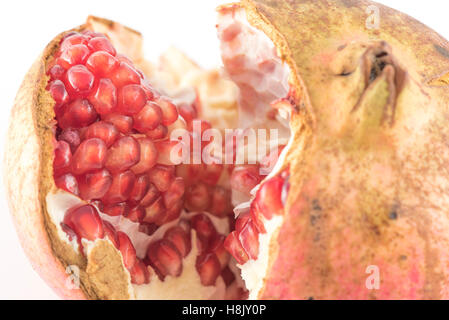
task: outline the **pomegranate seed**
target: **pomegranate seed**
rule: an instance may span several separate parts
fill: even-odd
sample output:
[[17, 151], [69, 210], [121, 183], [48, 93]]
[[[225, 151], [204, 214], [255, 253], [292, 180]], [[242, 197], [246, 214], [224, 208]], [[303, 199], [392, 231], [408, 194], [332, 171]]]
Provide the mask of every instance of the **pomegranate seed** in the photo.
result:
[[211, 199], [209, 191], [210, 191], [208, 186], [202, 183], [196, 183], [187, 188], [185, 196], [186, 203], [186, 207], [189, 211], [193, 212], [198, 211], [204, 211], [209, 208]]
[[119, 242], [119, 249], [122, 255], [123, 260], [125, 267], [129, 270], [131, 270], [137, 262], [136, 251], [131, 241], [128, 236], [124, 233], [118, 230], [117, 234]]
[[223, 187], [217, 186], [213, 190], [211, 200], [211, 205], [208, 211], [215, 216], [222, 218], [232, 214], [233, 210], [231, 199], [231, 192]]
[[138, 260], [137, 262], [130, 271], [131, 281], [133, 283], [139, 285], [148, 284], [150, 281], [150, 274], [147, 267], [142, 261]]
[[64, 83], [60, 80], [54, 80], [48, 85], [47, 89], [50, 93], [52, 97], [55, 101], [56, 103], [55, 108], [59, 108], [62, 105], [68, 103], [68, 102], [70, 98], [65, 87]]
[[129, 210], [127, 203], [123, 202], [122, 203], [112, 204], [104, 206], [103, 211], [106, 214], [110, 216], [125, 216], [128, 214]]
[[259, 174], [259, 166], [253, 166], [247, 165], [249, 166], [244, 166], [236, 167], [233, 172], [231, 176], [231, 189], [239, 191], [249, 196], [251, 191], [262, 181], [262, 177]]
[[166, 239], [172, 242], [175, 247], [176, 247], [181, 254], [182, 257], [186, 257], [189, 253], [191, 250], [191, 245], [190, 230], [188, 234], [182, 227], [178, 226], [174, 226], [165, 232], [164, 237]]
[[162, 120], [162, 112], [160, 107], [156, 104], [152, 102], [147, 102], [145, 106], [141, 109], [139, 113], [138, 113], [133, 116], [134, 122], [134, 128], [140, 132], [145, 133], [151, 130], [155, 130], [160, 124]]
[[131, 133], [133, 126], [133, 120], [131, 117], [117, 114], [109, 114], [105, 116], [102, 119], [108, 122], [113, 124], [120, 132], [126, 135], [127, 134]]
[[131, 84], [140, 84], [141, 80], [141, 78], [138, 72], [129, 64], [125, 62], [120, 62], [119, 66], [118, 67], [112, 74], [112, 75], [111, 79], [116, 86], [120, 88], [126, 85]]
[[210, 218], [205, 215], [201, 213], [194, 216], [191, 220], [191, 225], [194, 230], [196, 230], [197, 235], [202, 244], [203, 249], [207, 250], [209, 242], [218, 234]]
[[65, 69], [60, 65], [58, 64], [56, 64], [50, 68], [47, 73], [50, 77], [51, 80], [59, 80], [63, 79], [65, 73]]
[[107, 149], [105, 144], [102, 140], [97, 138], [94, 138], [83, 141], [78, 148], [73, 156], [72, 161], [72, 172], [76, 175], [80, 175], [92, 171], [103, 168], [106, 158], [106, 153]]
[[245, 226], [246, 225], [250, 218], [250, 213], [248, 210], [247, 212], [241, 213], [239, 215], [237, 219], [236, 220], [235, 227], [235, 231], [238, 233], [242, 232], [241, 231]]
[[69, 128], [62, 131], [58, 138], [58, 140], [67, 142], [70, 146], [72, 153], [75, 152], [81, 141], [78, 131], [74, 129]]
[[73, 45], [64, 50], [61, 55], [58, 59], [58, 64], [60, 64], [63, 68], [68, 69], [72, 66], [76, 65], [80, 65], [85, 63], [90, 53], [90, 52], [89, 48], [85, 45], [81, 44], [76, 44], [78, 45]]
[[120, 62], [114, 57], [109, 53], [102, 51], [91, 54], [86, 63], [86, 67], [93, 73], [98, 76], [106, 77], [114, 71], [119, 66]]
[[64, 223], [70, 227], [77, 234], [78, 238], [83, 238], [92, 241], [103, 238], [104, 234], [103, 224], [97, 211], [96, 208], [90, 205], [85, 205], [73, 208], [67, 211], [64, 218]]
[[264, 183], [258, 191], [255, 198], [254, 203], [254, 209], [264, 215], [266, 219], [271, 219], [273, 215], [282, 215], [284, 208], [281, 198], [282, 189], [284, 184], [284, 180], [280, 177], [274, 177]]
[[165, 206], [169, 208], [173, 207], [177, 202], [179, 202], [184, 194], [185, 188], [184, 179], [177, 177], [170, 186], [168, 190], [164, 193], [163, 197]]
[[204, 253], [197, 257], [196, 262], [196, 268], [200, 276], [201, 282], [204, 286], [210, 286], [215, 285], [217, 279], [221, 272], [220, 263], [218, 259], [214, 253]]
[[148, 260], [159, 276], [162, 280], [168, 275], [176, 277], [180, 276], [182, 272], [182, 258], [180, 253], [176, 247], [169, 241], [165, 239], [161, 239], [153, 243], [148, 247], [147, 256]]
[[67, 234], [70, 241], [71, 241], [77, 237], [75, 232], [67, 225], [63, 223], [60, 224], [63, 231]]
[[182, 212], [183, 208], [183, 201], [180, 201], [176, 203], [176, 204], [169, 208], [167, 208], [166, 214], [164, 218], [160, 223], [160, 225], [162, 225], [178, 219], [180, 216]]
[[122, 172], [130, 168], [139, 162], [140, 156], [140, 147], [138, 142], [133, 137], [129, 136], [125, 136], [116, 141], [108, 151], [107, 154], [106, 164], [105, 165], [107, 169], [114, 173], [118, 172]]
[[130, 220], [137, 223], [143, 221], [144, 218], [146, 214], [144, 209], [142, 207], [138, 206], [136, 207], [130, 209], [130, 210], [125, 216]]
[[88, 98], [90, 102], [91, 102], [95, 109], [98, 114], [103, 115], [111, 113], [115, 107], [117, 103], [117, 98], [116, 89], [111, 80], [107, 79], [100, 79], [97, 88], [92, 91]]
[[155, 231], [159, 228], [156, 224], [152, 223], [148, 223], [142, 222], [139, 226], [139, 227], [138, 231], [146, 234], [150, 236], [154, 234]]
[[226, 286], [228, 286], [232, 284], [235, 280], [235, 276], [234, 274], [228, 266], [227, 266], [222, 270], [221, 275], [224, 281]]
[[116, 141], [119, 136], [119, 132], [116, 127], [112, 124], [103, 121], [99, 121], [94, 123], [88, 127], [84, 135], [84, 139], [98, 138], [104, 141], [107, 147], [109, 147]]
[[154, 144], [150, 139], [146, 138], [138, 138], [137, 141], [140, 147], [140, 161], [130, 169], [136, 174], [141, 174], [151, 169], [156, 163], [158, 155], [157, 150]]
[[112, 183], [112, 177], [108, 171], [104, 169], [100, 169], [86, 174], [79, 177], [79, 181], [80, 197], [85, 200], [100, 199], [104, 196], [109, 189]]
[[144, 207], [146, 207], [150, 205], [160, 196], [160, 192], [159, 191], [154, 184], [150, 183], [148, 191], [142, 200], [140, 204]]
[[106, 194], [103, 198], [103, 202], [106, 204], [114, 204], [127, 201], [132, 190], [136, 178], [133, 172], [129, 171], [118, 173], [114, 175], [111, 186]]
[[197, 115], [195, 110], [191, 105], [187, 104], [182, 104], [178, 106], [178, 111], [181, 116], [186, 122], [187, 124], [191, 125], [192, 121], [196, 118], [197, 118]]
[[136, 204], [140, 202], [147, 193], [150, 187], [150, 182], [148, 176], [145, 174], [137, 177], [132, 190], [129, 197], [129, 201], [134, 204]]
[[142, 87], [146, 94], [148, 100], [153, 100], [155, 98], [156, 94], [154, 89], [150, 84], [143, 82], [142, 85]]
[[95, 80], [94, 76], [85, 66], [81, 65], [75, 65], [68, 70], [66, 74], [65, 81], [66, 88], [71, 92], [76, 95], [83, 96], [87, 96], [90, 92], [94, 86], [94, 82]]
[[157, 163], [159, 164], [171, 166], [169, 165], [179, 165], [182, 161], [182, 147], [180, 141], [162, 140], [164, 141], [160, 141], [154, 142], [158, 153]]
[[[260, 212], [257, 208], [257, 203], [258, 202], [254, 201], [251, 203], [250, 216], [252, 221], [259, 233], [265, 234], [266, 232], [265, 225], [264, 227], [264, 222], [262, 216]], [[244, 225], [243, 224], [241, 228], [243, 229]]]
[[166, 137], [168, 133], [168, 128], [165, 126], [161, 124], [160, 124], [153, 130], [151, 130], [144, 133], [151, 139], [154, 140], [158, 140], [166, 138]]
[[162, 97], [158, 99], [157, 98], [156, 103], [161, 107], [162, 113], [162, 123], [167, 126], [173, 124], [178, 118], [178, 114], [177, 107], [171, 102], [166, 98]]
[[161, 225], [164, 220], [166, 212], [166, 209], [164, 205], [162, 197], [158, 197], [150, 206], [146, 207], [145, 217], [144, 217], [143, 221], [149, 223], [154, 223], [158, 225]]
[[54, 171], [57, 176], [63, 173], [66, 173], [69, 168], [72, 158], [72, 153], [70, 147], [70, 146], [67, 142], [63, 141], [58, 141], [55, 150], [55, 154], [53, 164]]
[[201, 172], [206, 169], [204, 169], [205, 165], [203, 164], [181, 164], [176, 167], [176, 175], [183, 178], [185, 182], [187, 185], [191, 185], [199, 181], [200, 176], [201, 178]]
[[223, 165], [218, 163], [213, 163], [205, 166], [205, 170], [201, 172], [201, 181], [211, 186], [215, 186], [218, 182], [220, 178], [223, 171]]
[[112, 225], [112, 224], [107, 221], [103, 221], [103, 225], [106, 238], [112, 242], [114, 246], [118, 249], [120, 248], [119, 241], [115, 228]]
[[94, 37], [89, 41], [88, 45], [89, 49], [93, 52], [102, 51], [104, 51], [114, 56], [115, 56], [116, 52], [115, 48], [112, 45], [108, 39], [104, 37]]
[[74, 45], [78, 45], [80, 44], [87, 45], [88, 41], [88, 39], [86, 36], [79, 33], [74, 33], [66, 36], [63, 40], [61, 44], [61, 49], [60, 47], [61, 52], [65, 50]]
[[77, 99], [70, 103], [66, 108], [64, 113], [58, 120], [59, 127], [63, 129], [72, 128], [81, 128], [89, 125], [96, 121], [97, 117], [97, 113], [91, 104], [87, 100], [83, 99]]
[[75, 177], [71, 174], [66, 174], [55, 178], [55, 183], [57, 187], [73, 194], [78, 196], [79, 192], [78, 183]]
[[151, 183], [153, 183], [157, 188], [160, 192], [166, 192], [170, 187], [174, 179], [174, 169], [175, 168], [166, 166], [160, 165], [156, 165], [156, 166], [152, 168], [148, 174]]
[[134, 65], [133, 64], [131, 60], [129, 58], [122, 54], [116, 54], [116, 58], [121, 62], [127, 63], [130, 66]]
[[233, 230], [227, 237], [224, 243], [224, 246], [229, 253], [236, 259], [237, 263], [241, 264], [242, 265], [246, 263], [249, 259], [249, 258], [238, 239], [237, 233]]
[[239, 239], [242, 246], [245, 251], [251, 259], [256, 260], [258, 256], [259, 250], [259, 242], [258, 233], [255, 227], [252, 222], [252, 220], [249, 220], [242, 229], [240, 233], [239, 234]]
[[134, 115], [139, 113], [146, 104], [146, 95], [144, 91], [140, 85], [132, 84], [131, 85], [127, 85], [123, 87], [119, 90], [118, 97], [118, 101], [117, 108], [119, 113], [127, 115]]

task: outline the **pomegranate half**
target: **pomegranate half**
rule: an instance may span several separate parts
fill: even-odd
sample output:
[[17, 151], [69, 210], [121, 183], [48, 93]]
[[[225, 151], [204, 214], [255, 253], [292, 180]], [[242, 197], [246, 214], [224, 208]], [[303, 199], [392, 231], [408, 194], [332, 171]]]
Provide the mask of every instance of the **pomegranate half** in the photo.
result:
[[[449, 230], [446, 163], [449, 156], [446, 149], [447, 77], [448, 42], [415, 20], [386, 7], [362, 0], [292, 1], [245, 1], [220, 7], [218, 26], [225, 76], [217, 71], [204, 71], [175, 49], [164, 54], [157, 66], [142, 59], [140, 34], [109, 20], [91, 17], [79, 28], [60, 34], [50, 43], [28, 73], [17, 96], [8, 135], [5, 177], [11, 210], [22, 245], [37, 271], [62, 297], [74, 299], [288, 299], [448, 299]], [[186, 147], [192, 158], [211, 150], [213, 160], [206, 163], [178, 163], [171, 156]], [[382, 26], [378, 29], [367, 27], [366, 7], [374, 5], [379, 9]], [[253, 130], [277, 132], [267, 140], [237, 139]], [[240, 129], [231, 142], [204, 136], [212, 132], [224, 133], [228, 129]], [[186, 139], [172, 138], [180, 130], [186, 134]]]

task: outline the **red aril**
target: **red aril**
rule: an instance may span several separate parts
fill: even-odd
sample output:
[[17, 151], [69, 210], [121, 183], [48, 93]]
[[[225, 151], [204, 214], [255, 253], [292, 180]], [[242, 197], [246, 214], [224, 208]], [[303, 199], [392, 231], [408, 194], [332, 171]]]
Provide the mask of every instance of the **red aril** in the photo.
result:
[[140, 202], [144, 197], [147, 193], [150, 187], [150, 182], [148, 176], [144, 174], [137, 177], [132, 190], [130, 194], [129, 199], [130, 203], [136, 204]]
[[204, 286], [210, 286], [215, 285], [216, 280], [220, 274], [221, 270], [220, 263], [218, 259], [214, 253], [204, 253], [197, 257], [196, 264], [196, 268], [200, 276], [201, 282]]
[[152, 243], [148, 248], [147, 253], [147, 258], [151, 265], [155, 270], [158, 274], [161, 279], [163, 279], [167, 276], [171, 276], [175, 277], [179, 276], [182, 272], [182, 257], [180, 253], [176, 247], [169, 241], [165, 239], [161, 239]]
[[80, 175], [92, 171], [103, 168], [106, 158], [106, 154], [107, 148], [104, 142], [100, 139], [96, 138], [92, 138], [82, 142], [74, 154], [72, 160], [71, 171], [76, 175]]
[[156, 163], [158, 156], [158, 152], [152, 140], [148, 138], [138, 138], [137, 141], [140, 147], [140, 159], [138, 163], [134, 165], [131, 169], [135, 174], [142, 174], [150, 170]]
[[258, 256], [259, 252], [259, 234], [251, 219], [245, 224], [245, 225], [242, 229], [239, 234], [239, 239], [242, 247], [248, 255], [250, 259], [256, 260]]
[[168, 192], [165, 192], [163, 196], [165, 207], [169, 208], [173, 207], [175, 204], [179, 202], [184, 194], [185, 188], [184, 179], [178, 177], [174, 179], [174, 180], [167, 191]]
[[147, 131], [145, 133], [150, 139], [155, 140], [159, 140], [164, 139], [166, 138], [168, 133], [168, 129], [165, 125], [159, 124], [155, 129]]
[[180, 226], [174, 226], [166, 231], [164, 235], [164, 238], [172, 242], [175, 247], [177, 248], [180, 253], [182, 257], [186, 257], [189, 253], [191, 250], [191, 239], [190, 232], [191, 231], [187, 232]]
[[96, 88], [93, 89], [91, 93], [88, 97], [88, 99], [94, 107], [97, 113], [101, 115], [104, 115], [112, 113], [117, 103], [117, 94], [116, 89], [111, 80], [107, 79], [100, 79]]
[[121, 248], [120, 247], [118, 236], [116, 231], [112, 224], [108, 222], [103, 220], [103, 226], [105, 234], [105, 237], [110, 240], [117, 249]]
[[64, 218], [64, 223], [72, 229], [77, 235], [79, 239], [83, 238], [92, 241], [103, 238], [104, 234], [103, 224], [97, 211], [96, 208], [90, 205], [85, 205], [73, 208], [67, 211]]
[[167, 126], [175, 122], [178, 118], [178, 112], [176, 107], [168, 98], [164, 97], [160, 97], [155, 101], [160, 107], [162, 111], [162, 123]]
[[80, 44], [87, 45], [88, 43], [88, 37], [85, 35], [78, 33], [72, 33], [74, 34], [67, 35], [63, 40], [61, 43], [60, 50], [62, 52], [66, 50], [68, 48], [74, 45], [78, 45]]
[[219, 262], [222, 270], [224, 268], [228, 265], [230, 258], [230, 254], [226, 250], [224, 246], [224, 242], [226, 238], [224, 235], [218, 234], [210, 241], [207, 251], [210, 252], [214, 253], [218, 259]]
[[56, 146], [55, 149], [55, 158], [54, 156], [53, 166], [56, 177], [57, 176], [68, 171], [72, 158], [72, 153], [70, 147], [70, 146], [67, 142], [63, 141], [58, 141]]
[[137, 207], [130, 208], [129, 212], [125, 215], [125, 217], [132, 221], [137, 223], [143, 221], [144, 218], [146, 214], [145, 209], [140, 206], [135, 206]]
[[81, 44], [76, 44], [78, 45], [73, 45], [64, 50], [61, 55], [58, 59], [58, 64], [65, 68], [65, 69], [69, 69], [71, 66], [84, 64], [88, 57], [90, 53], [90, 52], [89, 48], [85, 45]]
[[112, 82], [114, 83], [116, 87], [120, 88], [126, 85], [131, 84], [140, 84], [141, 80], [141, 78], [138, 72], [126, 62], [120, 62], [118, 67], [112, 72], [111, 77]]
[[130, 136], [124, 136], [118, 140], [108, 149], [105, 167], [113, 173], [122, 172], [129, 169], [140, 161], [140, 148], [139, 144], [136, 139]]
[[100, 199], [104, 196], [109, 189], [112, 183], [112, 177], [110, 173], [105, 169], [101, 169], [84, 174], [83, 176], [79, 176], [78, 181], [80, 193], [80, 197], [85, 200]]
[[83, 65], [76, 65], [67, 70], [65, 78], [65, 83], [67, 90], [75, 96], [87, 96], [90, 92], [94, 86], [95, 76]]
[[113, 178], [111, 186], [108, 191], [105, 195], [102, 200], [105, 203], [109, 204], [113, 204], [127, 201], [133, 188], [134, 183], [136, 178], [132, 171], [124, 171], [113, 175]]
[[144, 91], [140, 85], [132, 84], [131, 85], [127, 85], [123, 87], [119, 90], [118, 95], [117, 112], [127, 115], [131, 116], [139, 113], [146, 104], [146, 95]]
[[124, 264], [127, 269], [131, 270], [137, 262], [136, 251], [131, 241], [127, 235], [123, 232], [119, 231], [117, 233], [119, 245], [119, 249], [122, 255]]
[[224, 243], [224, 246], [229, 253], [234, 257], [239, 264], [245, 264], [249, 259], [248, 255], [243, 248], [240, 242], [239, 241], [236, 231], [232, 231], [227, 237]]
[[61, 80], [54, 80], [48, 85], [47, 89], [50, 93], [52, 97], [55, 101], [56, 102], [55, 109], [57, 110], [63, 105], [69, 102], [69, 98], [70, 99], [64, 84]]
[[59, 80], [63, 79], [64, 75], [66, 70], [60, 65], [59, 64], [55, 64], [48, 70], [47, 75], [49, 75], [51, 80]]
[[73, 194], [78, 196], [79, 194], [79, 190], [78, 183], [76, 179], [72, 174], [68, 173], [57, 177], [55, 177], [55, 183], [57, 187]]
[[211, 197], [211, 203], [208, 211], [215, 216], [222, 218], [233, 214], [233, 209], [231, 199], [231, 192], [227, 189], [216, 185], [213, 189]]
[[210, 191], [208, 186], [202, 183], [197, 183], [192, 185], [186, 189], [185, 200], [185, 204], [187, 209], [192, 212], [203, 211], [207, 210], [211, 203]]
[[146, 265], [140, 260], [138, 260], [130, 271], [131, 279], [132, 283], [139, 285], [146, 284], [150, 283], [150, 274]]
[[121, 202], [123, 203], [118, 203], [105, 205], [103, 209], [102, 208], [102, 212], [110, 216], [126, 216], [130, 210], [128, 204], [125, 202]]
[[174, 179], [174, 168], [172, 167], [160, 165], [157, 165], [151, 169], [148, 174], [151, 183], [153, 183], [157, 188], [160, 192], [165, 192], [168, 190]]
[[[156, 129], [160, 124], [162, 120], [162, 110], [158, 105], [153, 102], [147, 102], [139, 112], [133, 116], [134, 122], [134, 128], [142, 133], [148, 133], [148, 132]], [[154, 134], [152, 138], [153, 138], [157, 135]]]
[[80, 136], [78, 131], [75, 129], [68, 128], [68, 129], [63, 130], [58, 137], [58, 140], [67, 142], [70, 146], [72, 153], [76, 151], [77, 148], [81, 142]]
[[118, 67], [120, 63], [115, 57], [108, 53], [103, 51], [99, 51], [92, 54], [88, 58], [86, 63], [86, 67], [93, 73], [97, 76], [101, 77], [105, 76], [109, 76], [111, 72], [112, 72]]
[[154, 223], [161, 226], [161, 222], [163, 222], [165, 217], [166, 211], [165, 205], [164, 205], [162, 197], [159, 197], [153, 201], [151, 205], [150, 205], [146, 207], [145, 216], [143, 220], [145, 222], [150, 223]]
[[108, 114], [104, 116], [103, 115], [103, 120], [107, 122], [111, 123], [123, 134], [127, 134], [131, 133], [133, 126], [133, 120], [131, 117], [123, 115], [117, 114]]
[[86, 131], [84, 135], [84, 139], [98, 138], [104, 141], [104, 142], [108, 148], [116, 141], [119, 136], [119, 132], [115, 126], [109, 123], [102, 121], [98, 121], [89, 126]]
[[191, 227], [196, 231], [198, 239], [202, 242], [202, 249], [207, 250], [209, 243], [217, 234], [215, 227], [209, 217], [202, 213], [200, 213], [191, 218]]
[[106, 52], [114, 56], [115, 56], [116, 52], [115, 48], [114, 48], [109, 40], [105, 37], [101, 36], [102, 37], [95, 37], [89, 40], [88, 45], [89, 49], [93, 52], [99, 51]]
[[81, 128], [87, 126], [91, 124], [97, 120], [98, 116], [95, 110], [88, 100], [82, 99], [76, 99], [65, 107], [62, 115], [57, 118], [59, 125], [62, 129], [71, 128]]

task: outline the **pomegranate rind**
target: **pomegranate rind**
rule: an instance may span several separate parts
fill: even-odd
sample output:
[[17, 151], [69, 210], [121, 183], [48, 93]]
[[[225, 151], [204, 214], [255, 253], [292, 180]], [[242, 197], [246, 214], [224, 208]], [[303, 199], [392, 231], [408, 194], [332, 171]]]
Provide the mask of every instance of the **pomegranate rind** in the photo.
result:
[[[109, 241], [97, 241], [88, 253], [87, 258], [59, 237], [57, 228], [51, 219], [47, 210], [46, 196], [50, 193], [56, 193], [57, 189], [54, 183], [52, 166], [54, 155], [54, 101], [46, 89], [48, 78], [45, 73], [46, 66], [51, 60], [65, 34], [72, 31], [94, 30], [103, 32], [109, 35], [117, 48], [122, 48], [122, 52], [135, 59], [141, 65], [145, 65], [141, 53], [141, 34], [109, 20], [89, 16], [86, 24], [56, 36], [47, 46], [26, 75], [17, 95], [12, 109], [5, 150], [4, 167], [4, 181], [10, 210], [22, 247], [36, 271], [59, 296], [66, 299], [132, 299], [129, 289], [129, 273], [124, 269], [121, 256]], [[73, 275], [70, 266], [79, 266], [80, 288], [72, 286]]]
[[[260, 289], [249, 296], [261, 299], [449, 299], [449, 220], [447, 215], [449, 175], [441, 165], [449, 160], [446, 143], [449, 130], [445, 120], [449, 101], [447, 64], [449, 43], [436, 33], [412, 18], [374, 2], [360, 0], [295, 1], [245, 0], [240, 4], [225, 6], [219, 10], [245, 9], [250, 23], [270, 37], [278, 49], [278, 54], [288, 63], [293, 74], [291, 85], [297, 109], [291, 120], [293, 140], [284, 164], [290, 166], [290, 188], [284, 220], [270, 242], [268, 267]], [[369, 28], [367, 8], [378, 8], [380, 15], [380, 28]], [[372, 73], [373, 62], [386, 57], [388, 61]], [[377, 270], [379, 283], [375, 283]]]

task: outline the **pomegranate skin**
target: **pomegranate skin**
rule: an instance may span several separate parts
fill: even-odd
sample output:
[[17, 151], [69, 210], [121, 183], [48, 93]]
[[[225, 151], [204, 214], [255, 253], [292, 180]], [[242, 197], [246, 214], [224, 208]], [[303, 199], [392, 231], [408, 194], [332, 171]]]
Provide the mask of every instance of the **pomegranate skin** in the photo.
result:
[[[290, 166], [290, 188], [284, 220], [271, 240], [268, 267], [261, 289], [255, 293], [258, 299], [449, 299], [449, 174], [447, 170], [449, 155], [447, 146], [449, 94], [447, 90], [449, 43], [433, 31], [410, 17], [389, 8], [369, 1], [349, 0], [309, 0], [287, 1], [257, 0], [243, 2], [251, 24], [264, 31], [276, 44], [295, 73], [292, 81], [298, 113], [293, 113], [292, 124], [294, 140], [285, 164]], [[372, 5], [379, 9], [381, 26], [377, 29], [369, 29], [367, 8]], [[235, 10], [231, 6], [221, 10]]]

